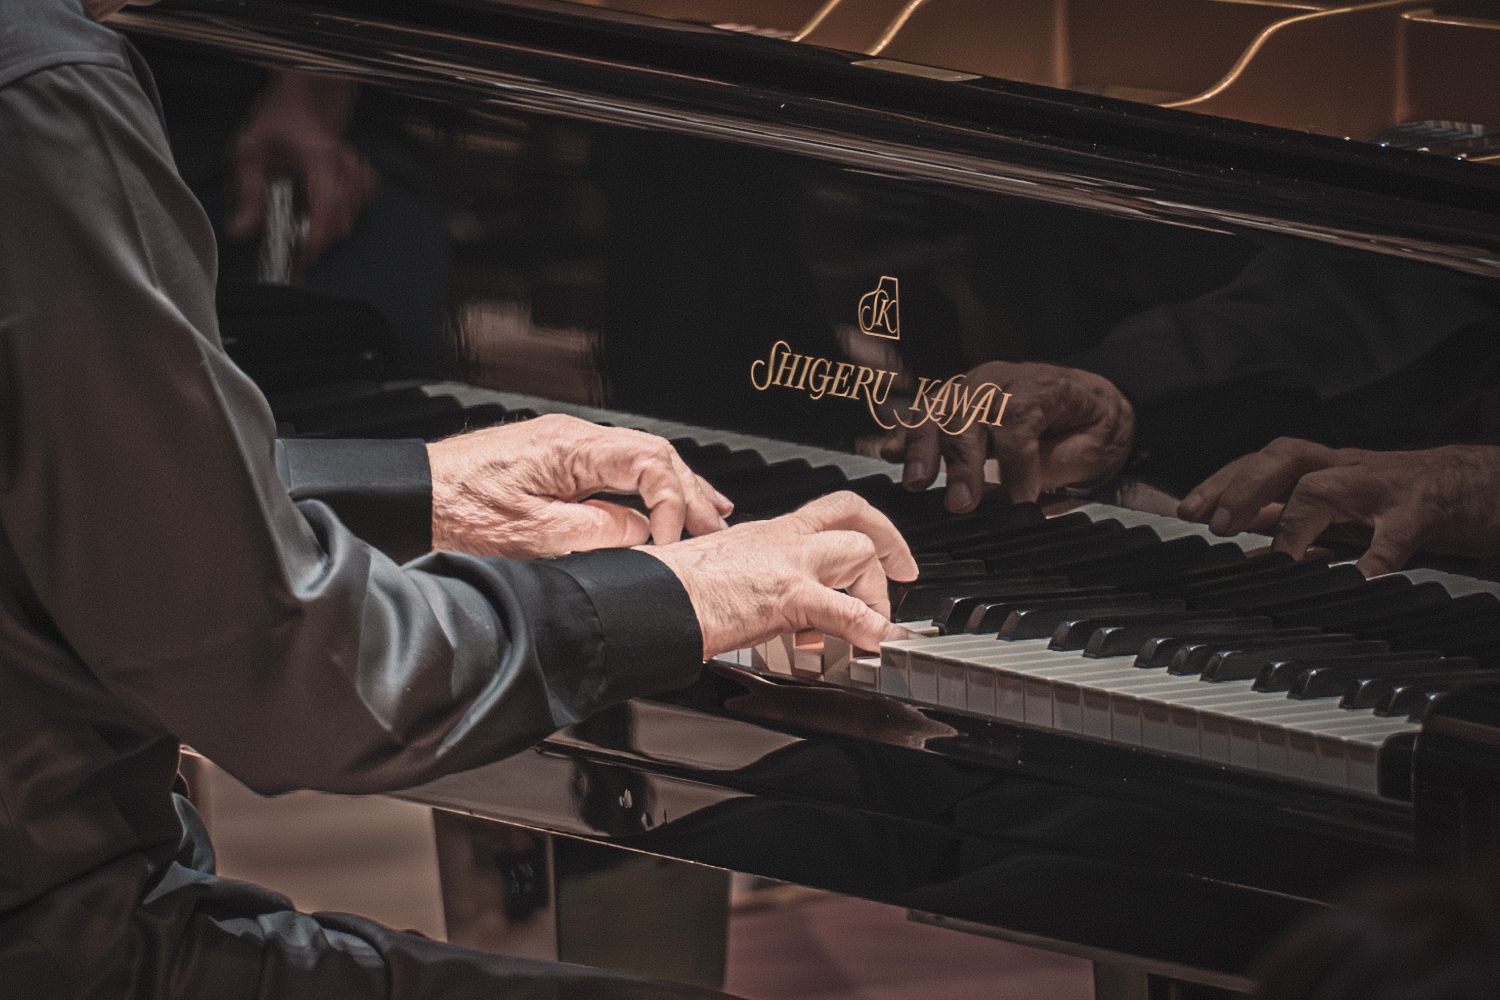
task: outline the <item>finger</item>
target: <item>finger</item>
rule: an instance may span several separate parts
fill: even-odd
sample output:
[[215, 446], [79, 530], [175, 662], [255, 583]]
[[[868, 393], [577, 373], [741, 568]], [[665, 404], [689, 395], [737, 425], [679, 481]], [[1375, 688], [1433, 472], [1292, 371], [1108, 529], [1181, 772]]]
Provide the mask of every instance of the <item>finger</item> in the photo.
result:
[[910, 491], [921, 491], [931, 486], [937, 475], [939, 469], [940, 451], [938, 430], [929, 424], [906, 432], [904, 443], [904, 457], [904, 465], [902, 477], [903, 486]]
[[1395, 572], [1405, 566], [1421, 547], [1422, 540], [1415, 516], [1404, 511], [1394, 511], [1389, 514], [1376, 518], [1372, 540], [1366, 552], [1355, 565], [1368, 577]]
[[1042, 488], [1042, 466], [1038, 431], [1031, 426], [1022, 425], [1015, 428], [997, 432], [995, 442], [996, 452], [1000, 467], [1002, 485], [1012, 502], [1033, 502], [1040, 496]]
[[233, 207], [226, 228], [226, 233], [231, 239], [246, 240], [258, 235], [264, 226], [269, 194], [266, 162], [262, 157], [252, 154], [240, 154], [234, 165], [232, 203]]
[[[548, 422], [548, 433], [570, 448], [563, 481], [553, 485], [570, 496], [583, 496], [606, 490], [638, 494], [649, 509], [652, 539], [658, 546], [679, 540], [688, 521], [689, 491], [696, 493], [696, 480], [667, 440], [644, 432], [619, 428], [599, 428], [571, 417], [540, 417]], [[694, 526], [705, 532], [718, 529], [722, 521], [710, 502], [698, 500], [694, 515]]]
[[706, 480], [701, 477], [697, 477], [701, 488], [708, 497], [720, 516], [726, 518], [732, 514], [735, 508], [733, 501], [716, 489]]
[[605, 548], [628, 547], [644, 544], [650, 536], [650, 526], [646, 517], [635, 510], [602, 500], [589, 500], [579, 503], [557, 501], [549, 503], [546, 517], [561, 530], [559, 537], [566, 541], [566, 551], [586, 551]]
[[1218, 501], [1225, 489], [1238, 475], [1243, 464], [1254, 454], [1240, 457], [1228, 463], [1212, 474], [1192, 490], [1180, 501], [1177, 513], [1183, 519], [1204, 523], [1208, 521], [1217, 507]]
[[680, 479], [667, 461], [653, 461], [642, 468], [636, 490], [648, 507], [652, 541], [659, 546], [680, 540], [686, 523], [687, 507]]
[[906, 455], [909, 433], [906, 429], [898, 426], [897, 428], [887, 433], [881, 440], [877, 448], [878, 455], [887, 461], [894, 462], [902, 462]]
[[790, 595], [793, 619], [806, 626], [842, 639], [861, 650], [875, 650], [883, 642], [906, 638], [911, 635], [906, 629], [893, 623], [858, 598], [810, 582]]
[[685, 502], [685, 524], [688, 531], [695, 536], [704, 535], [728, 527], [708, 493], [707, 484], [692, 472], [674, 448], [670, 449], [668, 456], [674, 473], [678, 478]]
[[308, 166], [304, 173], [303, 180], [308, 219], [308, 232], [299, 257], [299, 265], [304, 270], [312, 266], [335, 241], [340, 210], [340, 197], [336, 176], [330, 166], [320, 158], [317, 162]]
[[1089, 432], [1071, 434], [1040, 447], [1042, 489], [1049, 490], [1085, 483], [1100, 477], [1101, 473], [1099, 469], [1101, 444], [1097, 435]]
[[988, 437], [982, 429], [971, 428], [960, 435], [942, 435], [941, 448], [946, 460], [947, 482], [945, 505], [948, 510], [955, 513], [964, 513], [976, 508], [983, 494], [984, 467], [988, 452]]
[[877, 556], [888, 578], [904, 582], [916, 579], [918, 570], [915, 560], [900, 533], [887, 518], [864, 500], [853, 493], [841, 491], [814, 500], [787, 517], [797, 519], [810, 531], [847, 530], [857, 531], [867, 536], [874, 542]]
[[1285, 505], [1281, 503], [1274, 503], [1266, 506], [1258, 513], [1246, 530], [1264, 534], [1274, 534], [1276, 527], [1280, 521]]
[[1272, 442], [1260, 451], [1236, 461], [1234, 474], [1224, 477], [1209, 520], [1211, 530], [1220, 535], [1231, 535], [1245, 530], [1266, 505], [1287, 499], [1303, 476], [1333, 465], [1333, 450], [1306, 440], [1283, 438]]
[[1336, 519], [1341, 510], [1337, 499], [1339, 485], [1333, 469], [1309, 474], [1297, 483], [1283, 510], [1272, 545], [1275, 551], [1285, 552], [1297, 559], [1303, 558], [1307, 549]]
[[814, 536], [809, 541], [804, 552], [814, 575], [824, 586], [845, 590], [889, 619], [891, 611], [886, 577], [873, 541], [869, 536], [853, 531], [825, 531]]

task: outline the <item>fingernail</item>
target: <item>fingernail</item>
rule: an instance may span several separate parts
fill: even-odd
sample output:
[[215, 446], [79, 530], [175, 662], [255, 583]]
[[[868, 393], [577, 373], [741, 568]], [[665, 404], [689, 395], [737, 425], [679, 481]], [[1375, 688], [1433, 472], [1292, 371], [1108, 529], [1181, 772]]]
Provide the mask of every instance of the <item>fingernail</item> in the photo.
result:
[[910, 459], [905, 464], [903, 475], [903, 484], [909, 487], [914, 486], [919, 486], [929, 479], [928, 463], [920, 459]]
[[1226, 509], [1221, 507], [1216, 510], [1210, 522], [1210, 528], [1213, 533], [1222, 535], [1227, 533], [1230, 527], [1232, 520], [1232, 514]]
[[950, 484], [947, 500], [947, 508], [953, 512], [965, 512], [970, 508], [973, 502], [973, 496], [968, 486], [962, 482]]
[[713, 487], [709, 487], [718, 501], [723, 505], [733, 508], [733, 502], [726, 496]]

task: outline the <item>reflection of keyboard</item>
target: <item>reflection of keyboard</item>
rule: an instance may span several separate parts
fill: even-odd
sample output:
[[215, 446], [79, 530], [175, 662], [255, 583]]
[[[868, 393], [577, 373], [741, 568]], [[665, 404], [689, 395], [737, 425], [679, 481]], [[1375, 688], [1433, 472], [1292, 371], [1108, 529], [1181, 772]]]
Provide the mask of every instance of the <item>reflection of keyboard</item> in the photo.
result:
[[854, 489], [892, 517], [916, 552], [924, 574], [915, 585], [892, 587], [895, 616], [926, 633], [865, 656], [815, 636], [787, 637], [724, 658], [749, 669], [875, 691], [912, 703], [1361, 794], [1405, 795], [1393, 782], [1425, 711], [1445, 692], [1490, 678], [1500, 655], [1500, 586], [1474, 579], [1419, 569], [1366, 582], [1351, 564], [1294, 563], [1266, 551], [1267, 538], [1247, 533], [1226, 541], [1184, 521], [1094, 503], [1048, 518], [1037, 505], [988, 504], [970, 515], [946, 515], [936, 490], [913, 496], [891, 480], [889, 463], [782, 442], [453, 384], [391, 390], [277, 408], [297, 432], [320, 435], [438, 436], [551, 411], [651, 431], [673, 440], [687, 463], [736, 502], [736, 517], [768, 517], [838, 488]]

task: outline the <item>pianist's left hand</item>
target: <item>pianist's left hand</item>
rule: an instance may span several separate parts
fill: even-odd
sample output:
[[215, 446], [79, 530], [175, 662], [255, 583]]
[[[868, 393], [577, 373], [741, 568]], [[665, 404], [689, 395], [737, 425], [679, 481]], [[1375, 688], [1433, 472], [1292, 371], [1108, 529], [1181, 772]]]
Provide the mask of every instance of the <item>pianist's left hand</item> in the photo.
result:
[[1012, 501], [1034, 501], [1045, 490], [1110, 480], [1123, 467], [1134, 445], [1135, 417], [1130, 401], [1109, 380], [1088, 371], [1048, 364], [995, 361], [977, 366], [967, 374], [970, 386], [990, 381], [1012, 395], [999, 428], [977, 423], [961, 434], [949, 436], [929, 422], [887, 443], [880, 453], [889, 460], [906, 462], [902, 480], [908, 489], [925, 490], [936, 478], [940, 454], [947, 464], [947, 508], [956, 513], [974, 509], [982, 497], [986, 461], [993, 457], [999, 464], [1001, 485]]
[[1280, 438], [1255, 453], [1236, 459], [1191, 491], [1178, 507], [1180, 517], [1209, 524], [1214, 533], [1225, 536], [1248, 530], [1274, 531], [1274, 547], [1300, 559], [1315, 539], [1333, 524], [1360, 524], [1372, 529], [1372, 541], [1357, 566], [1368, 576], [1398, 570], [1418, 551], [1483, 558], [1500, 553], [1500, 507], [1493, 502], [1500, 490], [1500, 447], [1457, 445], [1417, 451], [1391, 452], [1331, 448], [1302, 439]]
[[[600, 548], [634, 546], [652, 539], [659, 545], [677, 541], [685, 530], [698, 536], [724, 528], [734, 505], [687, 468], [669, 441], [631, 429], [604, 427], [566, 415], [550, 414], [527, 421], [474, 431], [427, 445], [433, 481], [433, 548], [512, 558], [534, 558]], [[617, 504], [585, 497], [602, 492], [639, 495], [650, 511], [649, 517]]]

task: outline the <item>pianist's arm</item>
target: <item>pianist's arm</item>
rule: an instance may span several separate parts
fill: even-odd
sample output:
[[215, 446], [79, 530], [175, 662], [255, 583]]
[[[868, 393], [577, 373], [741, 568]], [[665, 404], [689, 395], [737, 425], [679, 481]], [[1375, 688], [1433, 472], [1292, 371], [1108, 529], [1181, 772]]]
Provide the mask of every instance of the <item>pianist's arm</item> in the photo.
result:
[[117, 68], [85, 65], [45, 70], [0, 92], [0, 133], [26, 140], [0, 143], [0, 193], [7, 201], [0, 251], [0, 516], [36, 600], [32, 610], [147, 724], [187, 740], [254, 787], [266, 791], [311, 787], [350, 792], [390, 789], [487, 762], [616, 700], [689, 683], [701, 663], [701, 638], [688, 596], [666, 565], [642, 552], [609, 551], [532, 564], [436, 553], [404, 568], [356, 536], [320, 501], [294, 503], [278, 478], [273, 423], [262, 396], [225, 356], [216, 333], [212, 297], [215, 251], [207, 220], [175, 173], [155, 113], [134, 76]]

